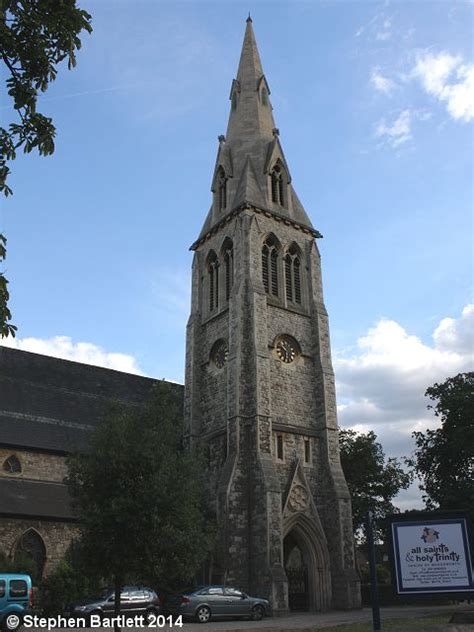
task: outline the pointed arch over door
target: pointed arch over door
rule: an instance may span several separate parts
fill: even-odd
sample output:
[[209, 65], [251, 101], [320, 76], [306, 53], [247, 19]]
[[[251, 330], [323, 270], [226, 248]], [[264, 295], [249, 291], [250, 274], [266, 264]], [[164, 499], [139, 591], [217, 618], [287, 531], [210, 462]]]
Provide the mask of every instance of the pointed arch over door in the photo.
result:
[[14, 554], [14, 559], [18, 561], [25, 558], [31, 559], [34, 563], [36, 572], [33, 578], [34, 583], [40, 581], [43, 575], [46, 559], [46, 548], [43, 539], [36, 529], [30, 528], [21, 535], [16, 544]]
[[[296, 585], [301, 587], [306, 580], [307, 598], [307, 608], [311, 611], [323, 611], [329, 609], [331, 602], [331, 582], [329, 553], [325, 539], [311, 518], [304, 513], [296, 513], [286, 520], [284, 531], [284, 542], [285, 568], [290, 564], [288, 571], [291, 589], [291, 577], [295, 570], [291, 568], [291, 555], [296, 547], [301, 555], [301, 577]], [[302, 592], [299, 592], [300, 604], [303, 600]], [[298, 606], [298, 599], [294, 600]]]

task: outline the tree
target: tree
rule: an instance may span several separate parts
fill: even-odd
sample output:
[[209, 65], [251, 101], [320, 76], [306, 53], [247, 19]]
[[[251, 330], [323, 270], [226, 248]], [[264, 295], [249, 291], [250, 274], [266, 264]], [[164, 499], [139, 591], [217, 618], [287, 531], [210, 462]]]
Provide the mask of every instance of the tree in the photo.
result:
[[[0, 127], [0, 191], [7, 196], [13, 193], [7, 182], [10, 171], [7, 162], [15, 159], [17, 150], [22, 148], [26, 154], [37, 148], [40, 155], [51, 155], [54, 151], [55, 128], [51, 119], [37, 112], [38, 93], [46, 91], [50, 83], [56, 79], [58, 64], [67, 59], [69, 70], [76, 65], [76, 52], [82, 46], [79, 37], [82, 31], [92, 32], [91, 15], [76, 6], [76, 0], [0, 0], [0, 57], [7, 70], [6, 86], [18, 119], [7, 127]], [[9, 297], [7, 287], [8, 281], [0, 270], [0, 337], [15, 336], [16, 327], [10, 323], [11, 315], [7, 305]], [[0, 234], [0, 263], [4, 260], [6, 241], [4, 236]]]
[[422, 482], [420, 489], [425, 493], [423, 497], [428, 509], [454, 510], [467, 512], [471, 518], [471, 523], [474, 528], [474, 372], [461, 373], [427, 389], [425, 394], [434, 404], [427, 405], [441, 421], [441, 426], [436, 429], [428, 429], [424, 432], [413, 432], [413, 437], [417, 446], [412, 461], [416, 471]]
[[68, 481], [75, 505], [78, 509], [82, 527], [82, 547], [91, 566], [106, 579], [112, 579], [116, 596], [115, 609], [119, 613], [121, 588], [125, 581], [146, 580], [166, 591], [192, 579], [201, 563], [208, 554], [210, 541], [206, 511], [205, 482], [202, 478], [202, 468], [198, 456], [182, 446], [182, 402], [176, 387], [160, 381], [154, 389], [150, 402], [143, 408], [129, 408], [117, 407], [92, 436], [89, 451], [70, 457]]
[[339, 440], [341, 455], [341, 463], [351, 495], [353, 515], [353, 527], [356, 534], [364, 527], [365, 515], [369, 509], [373, 512], [375, 520], [380, 526], [376, 533], [380, 538], [382, 534], [381, 522], [386, 514], [396, 512], [397, 508], [390, 502], [400, 491], [408, 487], [412, 479], [411, 474], [405, 471], [399, 461], [395, 458], [386, 458], [381, 444], [376, 441], [377, 437], [372, 430], [366, 434], [349, 429], [342, 429], [339, 435]]

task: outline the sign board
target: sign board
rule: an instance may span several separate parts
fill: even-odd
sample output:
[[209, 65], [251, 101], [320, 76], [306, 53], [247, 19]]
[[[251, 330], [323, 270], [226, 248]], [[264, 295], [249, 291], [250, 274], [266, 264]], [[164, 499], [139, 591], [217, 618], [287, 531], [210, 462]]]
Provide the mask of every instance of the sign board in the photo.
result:
[[442, 593], [455, 593], [474, 591], [471, 560], [468, 541], [467, 522], [465, 517], [443, 517], [427, 513], [422, 517], [420, 513], [415, 516], [390, 516], [393, 559], [396, 579], [396, 587], [398, 594]]

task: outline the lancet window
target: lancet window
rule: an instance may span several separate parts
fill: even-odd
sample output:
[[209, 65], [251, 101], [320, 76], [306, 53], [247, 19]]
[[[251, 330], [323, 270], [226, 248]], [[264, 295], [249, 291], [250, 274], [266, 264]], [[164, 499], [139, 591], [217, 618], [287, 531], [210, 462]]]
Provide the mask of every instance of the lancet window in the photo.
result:
[[302, 304], [301, 279], [301, 261], [299, 252], [296, 246], [292, 245], [289, 249], [285, 257], [284, 263], [285, 269], [285, 284], [287, 301], [298, 304]]
[[231, 290], [233, 285], [234, 271], [233, 244], [231, 240], [227, 238], [224, 243], [222, 250], [223, 256], [224, 271], [225, 285], [225, 300], [229, 302]]
[[209, 308], [210, 312], [217, 310], [219, 305], [219, 262], [215, 252], [212, 250], [209, 256], [207, 264], [208, 276]]
[[42, 578], [46, 557], [46, 549], [43, 540], [37, 531], [33, 529], [28, 529], [20, 538], [17, 543], [15, 550], [14, 559], [18, 561], [27, 557], [34, 562], [35, 570], [33, 579], [37, 582]]
[[273, 169], [270, 175], [271, 179], [271, 189], [272, 201], [277, 204], [281, 206], [286, 206], [286, 191], [287, 179], [286, 174], [284, 170], [281, 165], [277, 163]]
[[269, 102], [268, 99], [268, 92], [264, 86], [261, 91], [261, 99], [262, 105], [267, 106]]
[[278, 296], [279, 294], [278, 262], [279, 256], [279, 248], [278, 243], [275, 237], [271, 235], [266, 239], [262, 248], [262, 279], [265, 290], [269, 295]]
[[219, 167], [217, 175], [217, 195], [218, 207], [220, 211], [226, 210], [227, 204], [227, 177], [223, 168]]

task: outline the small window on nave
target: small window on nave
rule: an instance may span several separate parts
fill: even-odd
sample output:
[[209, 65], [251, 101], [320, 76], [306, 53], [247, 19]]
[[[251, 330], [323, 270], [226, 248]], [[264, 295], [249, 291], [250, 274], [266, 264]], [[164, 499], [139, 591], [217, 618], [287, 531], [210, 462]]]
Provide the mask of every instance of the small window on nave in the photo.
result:
[[3, 468], [7, 473], [12, 474], [17, 474], [22, 472], [22, 467], [20, 461], [16, 455], [11, 455], [3, 462]]

